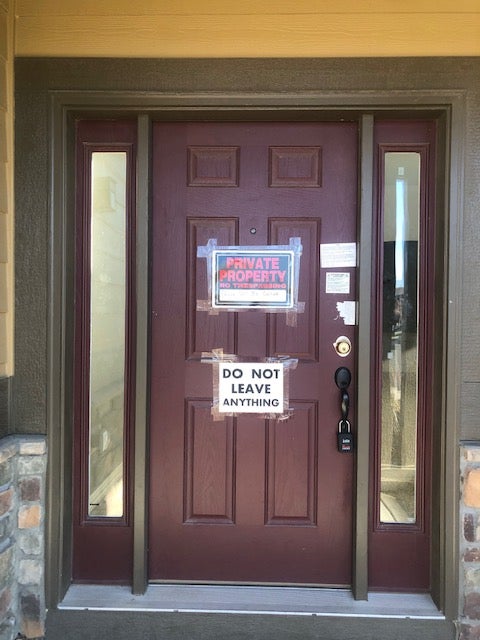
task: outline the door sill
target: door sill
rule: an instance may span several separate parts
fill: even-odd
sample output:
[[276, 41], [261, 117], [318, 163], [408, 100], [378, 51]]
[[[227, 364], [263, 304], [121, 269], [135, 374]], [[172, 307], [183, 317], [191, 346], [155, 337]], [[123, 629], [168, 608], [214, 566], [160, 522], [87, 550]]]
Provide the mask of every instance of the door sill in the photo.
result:
[[65, 610], [162, 612], [241, 614], [376, 618], [445, 620], [444, 615], [437, 609], [429, 594], [382, 593], [369, 593], [367, 601], [356, 601], [349, 590], [300, 587], [232, 586], [220, 585], [151, 584], [144, 595], [133, 595], [129, 587], [121, 586], [91, 585], [71, 585], [58, 609]]

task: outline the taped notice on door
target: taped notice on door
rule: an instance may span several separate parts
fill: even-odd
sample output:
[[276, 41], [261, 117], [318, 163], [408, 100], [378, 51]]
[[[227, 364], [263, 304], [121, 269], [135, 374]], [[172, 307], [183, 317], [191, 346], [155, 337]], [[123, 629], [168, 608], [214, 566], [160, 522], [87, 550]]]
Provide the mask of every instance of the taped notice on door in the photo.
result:
[[326, 293], [337, 293], [350, 294], [350, 274], [347, 272], [326, 272]]
[[335, 268], [356, 267], [356, 243], [330, 243], [328, 244], [321, 244], [320, 248], [321, 256], [321, 268]]
[[212, 251], [212, 308], [233, 307], [254, 307], [268, 310], [277, 308], [292, 309], [294, 305], [294, 250], [250, 250], [242, 248], [220, 249]]
[[344, 320], [344, 325], [356, 325], [356, 301], [345, 301], [343, 302], [337, 302], [336, 308], [338, 312], [338, 316]]
[[214, 420], [222, 420], [227, 416], [235, 416], [243, 414], [254, 414], [265, 419], [286, 420], [292, 415], [293, 411], [289, 406], [289, 372], [296, 368], [298, 360], [287, 356], [270, 357], [260, 361], [239, 361], [238, 356], [231, 354], [224, 354], [222, 349], [215, 349], [211, 352], [203, 352], [201, 362], [213, 364], [213, 401], [211, 412]]
[[282, 363], [219, 363], [218, 399], [218, 409], [220, 413], [269, 413], [282, 414], [284, 410], [284, 368]]
[[302, 253], [302, 246], [300, 237], [291, 237], [288, 245], [274, 245], [249, 247], [231, 246], [219, 247], [215, 238], [210, 238], [205, 246], [197, 246], [197, 258], [206, 258], [207, 268], [208, 300], [197, 299], [197, 311], [206, 311], [213, 316], [221, 311], [234, 312], [257, 310], [269, 313], [285, 313], [287, 326], [297, 326], [297, 313], [304, 313], [305, 303], [298, 301], [300, 260]]

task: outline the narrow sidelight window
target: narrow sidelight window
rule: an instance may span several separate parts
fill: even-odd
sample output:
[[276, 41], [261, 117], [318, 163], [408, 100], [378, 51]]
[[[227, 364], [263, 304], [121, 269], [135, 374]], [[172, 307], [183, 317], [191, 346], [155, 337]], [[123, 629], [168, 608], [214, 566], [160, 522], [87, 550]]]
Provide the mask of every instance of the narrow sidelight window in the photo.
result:
[[124, 517], [125, 463], [125, 379], [126, 305], [126, 198], [127, 152], [108, 152], [93, 152], [91, 156], [90, 271], [90, 356], [89, 391], [88, 515], [98, 517]]
[[436, 150], [436, 122], [427, 120], [379, 120], [375, 126], [375, 140], [377, 152], [375, 159], [376, 183], [376, 309], [372, 335], [375, 377], [372, 387], [372, 482], [371, 509], [372, 523], [369, 539], [369, 589], [396, 589], [402, 591], [428, 591], [431, 585], [431, 474], [433, 390], [435, 382], [433, 376], [436, 295], [444, 295], [434, 287], [436, 226], [435, 192]]
[[135, 182], [136, 122], [80, 120], [76, 124], [76, 240], [75, 295], [74, 440], [74, 473], [73, 579], [77, 581], [111, 581], [128, 584], [132, 574], [132, 496], [135, 375]]
[[381, 456], [380, 479], [380, 522], [411, 524], [417, 522], [416, 499], [417, 474], [418, 374], [418, 321], [419, 293], [418, 289], [420, 194], [420, 154], [415, 152], [386, 152], [384, 158], [383, 311], [381, 397]]

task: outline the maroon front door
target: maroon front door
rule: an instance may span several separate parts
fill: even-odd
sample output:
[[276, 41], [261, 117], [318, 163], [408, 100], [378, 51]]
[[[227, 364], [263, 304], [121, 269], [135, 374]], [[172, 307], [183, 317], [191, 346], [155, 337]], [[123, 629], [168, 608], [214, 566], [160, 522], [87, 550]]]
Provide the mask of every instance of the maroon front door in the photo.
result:
[[[353, 123], [264, 124], [260, 123], [156, 123], [153, 134], [153, 226], [150, 463], [149, 567], [150, 579], [346, 585], [351, 584], [353, 467], [355, 455], [337, 452], [337, 429], [340, 416], [340, 393], [334, 382], [335, 369], [344, 365], [352, 371], [351, 398], [355, 381], [354, 349], [345, 359], [332, 347], [339, 336], [346, 335], [355, 347], [355, 326], [345, 319], [340, 303], [356, 299], [355, 269], [337, 257], [328, 268], [321, 261], [321, 245], [356, 242], [357, 179], [357, 125]], [[234, 312], [222, 311], [216, 316], [197, 310], [197, 300], [207, 300], [206, 260], [197, 258], [197, 248], [216, 238], [218, 246], [287, 245], [290, 237], [300, 237], [303, 246], [298, 299], [306, 305], [295, 326], [288, 326], [284, 315], [258, 311]], [[213, 381], [211, 365], [200, 362], [202, 352], [220, 348], [243, 359], [287, 355], [298, 359], [298, 368], [290, 373], [290, 403], [294, 415], [287, 421], [267, 420], [247, 414], [214, 422], [211, 413]], [[351, 406], [349, 418], [355, 425], [355, 408]]]

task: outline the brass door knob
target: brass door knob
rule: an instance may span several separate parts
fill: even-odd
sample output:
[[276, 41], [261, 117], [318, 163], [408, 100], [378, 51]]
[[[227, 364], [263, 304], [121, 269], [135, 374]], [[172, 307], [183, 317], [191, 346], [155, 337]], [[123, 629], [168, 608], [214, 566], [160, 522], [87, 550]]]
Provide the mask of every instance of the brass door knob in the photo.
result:
[[351, 351], [352, 346], [349, 338], [345, 336], [339, 336], [333, 344], [335, 350], [340, 357], [346, 357]]

